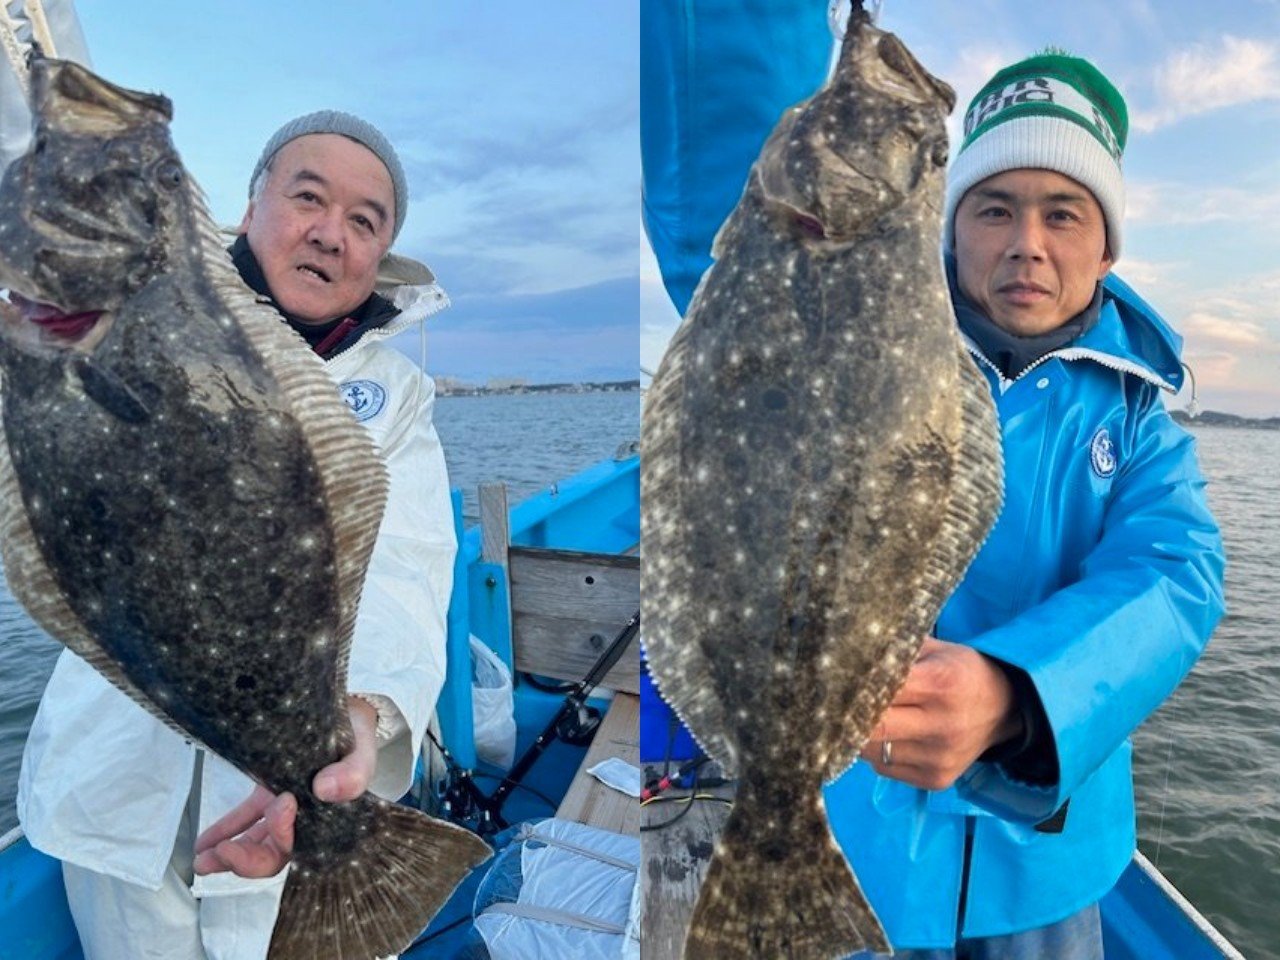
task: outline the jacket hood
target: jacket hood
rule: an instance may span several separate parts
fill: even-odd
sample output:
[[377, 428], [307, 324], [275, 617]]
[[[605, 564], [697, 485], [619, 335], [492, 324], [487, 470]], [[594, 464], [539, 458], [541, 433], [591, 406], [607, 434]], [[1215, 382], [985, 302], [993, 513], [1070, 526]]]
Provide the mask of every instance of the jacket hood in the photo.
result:
[[1181, 389], [1184, 376], [1181, 360], [1182, 338], [1161, 318], [1157, 312], [1124, 281], [1113, 273], [1105, 279], [1103, 310], [1098, 323], [1080, 338], [1057, 353], [1063, 356], [1091, 356], [1108, 365], [1108, 358], [1121, 361], [1124, 369], [1174, 393]]

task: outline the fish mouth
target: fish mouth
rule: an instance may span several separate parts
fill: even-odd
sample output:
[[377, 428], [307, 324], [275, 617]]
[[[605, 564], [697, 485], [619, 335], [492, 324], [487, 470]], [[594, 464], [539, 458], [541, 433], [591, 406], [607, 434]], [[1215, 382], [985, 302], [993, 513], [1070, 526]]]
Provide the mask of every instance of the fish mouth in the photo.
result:
[[17, 346], [41, 353], [75, 350], [87, 352], [102, 339], [110, 325], [108, 310], [96, 310], [68, 312], [56, 305], [25, 296], [12, 289], [0, 292], [0, 333]]

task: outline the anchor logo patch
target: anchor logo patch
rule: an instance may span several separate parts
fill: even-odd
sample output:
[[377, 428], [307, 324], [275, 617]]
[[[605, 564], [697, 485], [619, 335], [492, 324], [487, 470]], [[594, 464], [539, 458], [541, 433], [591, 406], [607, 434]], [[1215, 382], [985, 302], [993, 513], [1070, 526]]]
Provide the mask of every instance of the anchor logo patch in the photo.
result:
[[387, 391], [381, 384], [371, 380], [357, 380], [344, 383], [339, 388], [341, 397], [360, 422], [370, 420], [382, 411], [386, 403]]
[[1103, 479], [1111, 477], [1116, 471], [1118, 464], [1114, 445], [1106, 428], [1102, 427], [1094, 434], [1090, 446], [1090, 456], [1092, 468], [1097, 476]]

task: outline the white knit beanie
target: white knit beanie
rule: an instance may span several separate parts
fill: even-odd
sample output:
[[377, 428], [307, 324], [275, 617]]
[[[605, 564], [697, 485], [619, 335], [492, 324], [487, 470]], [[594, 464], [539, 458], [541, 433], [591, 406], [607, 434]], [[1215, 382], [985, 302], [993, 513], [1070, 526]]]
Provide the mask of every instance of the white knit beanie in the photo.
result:
[[1125, 189], [1120, 164], [1128, 133], [1127, 109], [1121, 95], [1105, 76], [1086, 60], [1051, 50], [1002, 69], [975, 95], [964, 118], [964, 139], [949, 169], [944, 216], [946, 249], [954, 249], [954, 215], [959, 202], [970, 188], [991, 176], [1013, 169], [1034, 168], [1051, 170], [1068, 177], [1089, 189], [1101, 206], [1105, 219], [1109, 251], [1113, 260], [1119, 258]]

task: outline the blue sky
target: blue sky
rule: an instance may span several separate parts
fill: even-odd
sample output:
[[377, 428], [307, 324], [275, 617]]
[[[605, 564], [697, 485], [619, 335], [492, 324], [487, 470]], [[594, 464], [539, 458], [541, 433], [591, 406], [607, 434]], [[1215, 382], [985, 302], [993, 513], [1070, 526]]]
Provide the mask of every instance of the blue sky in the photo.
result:
[[[265, 141], [286, 119], [329, 106], [359, 114], [377, 125], [396, 146], [409, 177], [410, 208], [395, 250], [431, 265], [455, 305], [428, 322], [428, 371], [481, 383], [491, 377], [523, 377], [531, 382], [635, 378], [638, 317], [638, 0], [523, 2], [513, 0], [338, 3], [230, 0], [202, 5], [146, 0], [77, 0], [75, 5], [95, 70], [117, 84], [164, 93], [175, 103], [174, 138], [186, 165], [205, 190], [219, 223], [237, 224], [245, 206], [248, 176]], [[408, 354], [418, 357], [417, 337], [402, 344]]]
[[[1131, 129], [1125, 160], [1128, 200], [1123, 254], [1115, 270], [1155, 305], [1185, 340], [1184, 357], [1196, 373], [1201, 407], [1253, 416], [1280, 416], [1280, 132], [1280, 3], [1275, 0], [1219, 0], [1215, 3], [1143, 0], [1088, 0], [1067, 4], [1017, 4], [1003, 0], [884, 0], [880, 25], [900, 35], [925, 66], [956, 88], [960, 103], [952, 119], [953, 140], [965, 104], [998, 68], [1053, 44], [1094, 61], [1121, 89], [1130, 109]], [[653, 370], [676, 323], [646, 244], [642, 254], [642, 364]], [[1190, 397], [1186, 390], [1168, 405], [1182, 407]]]

